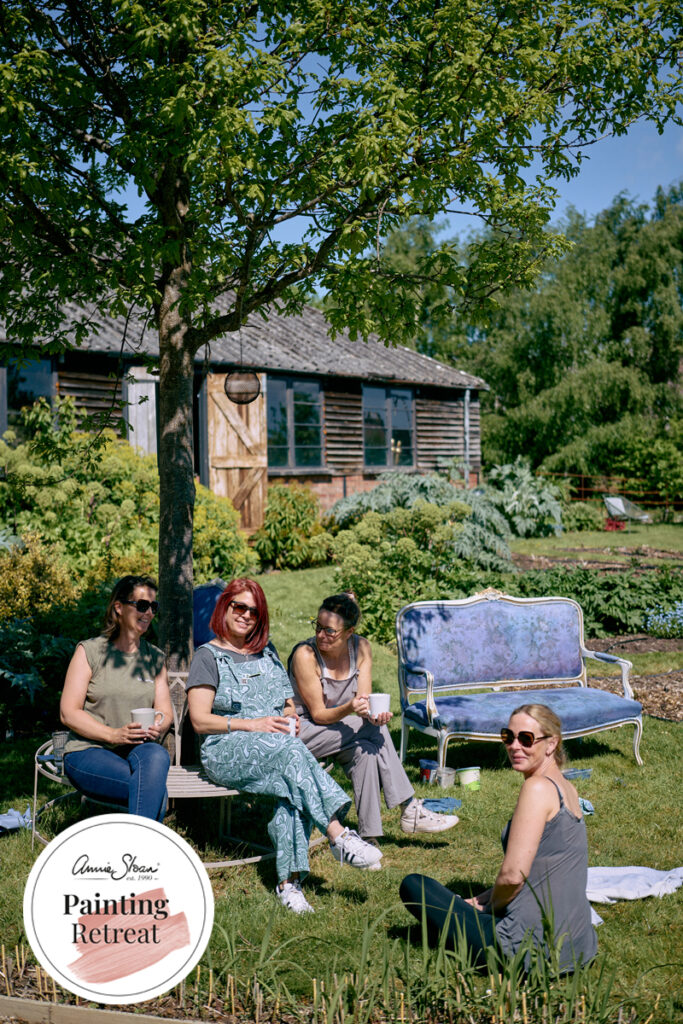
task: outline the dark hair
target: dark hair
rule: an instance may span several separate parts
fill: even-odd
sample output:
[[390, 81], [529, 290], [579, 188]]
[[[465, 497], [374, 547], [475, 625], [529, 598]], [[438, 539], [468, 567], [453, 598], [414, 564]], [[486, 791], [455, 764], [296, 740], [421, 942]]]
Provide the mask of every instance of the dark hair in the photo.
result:
[[120, 630], [120, 624], [118, 615], [114, 607], [117, 602], [123, 603], [131, 599], [136, 587], [146, 587], [157, 592], [158, 588], [156, 581], [148, 575], [127, 575], [118, 580], [113, 589], [106, 609], [102, 634], [112, 641], [118, 637]]
[[246, 590], [252, 595], [257, 611], [256, 622], [248, 635], [244, 650], [248, 653], [260, 653], [268, 643], [269, 631], [269, 618], [267, 604], [264, 592], [258, 583], [248, 578], [238, 578], [229, 583], [217, 601], [209, 625], [211, 630], [222, 640], [228, 640], [225, 623], [228, 607], [238, 594]]
[[562, 741], [562, 724], [558, 716], [547, 705], [534, 703], [519, 706], [511, 713], [510, 718], [518, 714], [524, 714], [534, 719], [541, 727], [544, 734], [550, 737], [558, 737], [558, 744], [553, 754], [556, 764], [561, 768], [566, 762], [566, 755]]
[[361, 612], [354, 593], [351, 590], [346, 592], [328, 597], [322, 602], [319, 611], [326, 611], [337, 615], [341, 617], [344, 623], [344, 628], [349, 629], [355, 627], [361, 619]]

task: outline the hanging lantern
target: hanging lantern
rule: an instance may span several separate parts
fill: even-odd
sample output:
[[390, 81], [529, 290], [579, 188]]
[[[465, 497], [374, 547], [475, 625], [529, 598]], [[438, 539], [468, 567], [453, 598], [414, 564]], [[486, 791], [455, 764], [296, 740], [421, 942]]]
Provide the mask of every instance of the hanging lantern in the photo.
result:
[[225, 375], [224, 388], [227, 398], [235, 404], [244, 405], [249, 404], [257, 399], [260, 395], [261, 387], [258, 375], [254, 372], [240, 369]]
[[261, 389], [259, 377], [255, 372], [244, 369], [243, 364], [242, 341], [242, 331], [239, 327], [239, 352], [240, 356], [239, 369], [231, 372], [226, 375], [224, 383], [224, 390], [228, 399], [237, 405], [246, 405], [251, 403], [259, 397]]

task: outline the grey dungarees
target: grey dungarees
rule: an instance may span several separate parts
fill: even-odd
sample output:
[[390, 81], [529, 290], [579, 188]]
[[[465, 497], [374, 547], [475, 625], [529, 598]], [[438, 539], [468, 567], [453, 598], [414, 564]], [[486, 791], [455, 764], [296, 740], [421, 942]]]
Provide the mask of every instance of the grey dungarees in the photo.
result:
[[[352, 783], [358, 818], [358, 831], [362, 837], [382, 836], [383, 832], [381, 818], [381, 791], [389, 810], [414, 796], [414, 790], [406, 775], [386, 726], [377, 726], [353, 714], [329, 725], [319, 725], [312, 721], [308, 710], [301, 697], [291, 665], [294, 653], [301, 643], [293, 649], [289, 662], [295, 708], [300, 717], [300, 738], [316, 758], [333, 757], [341, 764]], [[357, 692], [358, 669], [357, 665], [358, 637], [353, 633], [349, 639], [349, 676], [343, 680], [331, 677], [313, 637], [303, 642], [313, 650], [320, 670], [324, 704], [329, 709], [349, 702]]]

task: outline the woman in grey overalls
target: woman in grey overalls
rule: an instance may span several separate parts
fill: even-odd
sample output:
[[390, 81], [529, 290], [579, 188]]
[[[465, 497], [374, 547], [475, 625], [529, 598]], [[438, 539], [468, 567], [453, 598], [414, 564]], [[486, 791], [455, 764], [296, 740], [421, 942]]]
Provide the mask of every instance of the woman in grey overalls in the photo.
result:
[[294, 707], [300, 718], [300, 737], [315, 758], [333, 757], [341, 764], [352, 783], [361, 837], [374, 840], [383, 835], [381, 815], [381, 792], [389, 809], [402, 806], [401, 827], [405, 833], [445, 831], [457, 824], [457, 816], [429, 812], [414, 795], [414, 790], [399, 759], [387, 728], [391, 712], [371, 718], [368, 697], [372, 690], [372, 655], [369, 642], [354, 632], [361, 615], [353, 594], [345, 593], [326, 598], [319, 609], [313, 637], [295, 646], [289, 658], [289, 672], [294, 692]]

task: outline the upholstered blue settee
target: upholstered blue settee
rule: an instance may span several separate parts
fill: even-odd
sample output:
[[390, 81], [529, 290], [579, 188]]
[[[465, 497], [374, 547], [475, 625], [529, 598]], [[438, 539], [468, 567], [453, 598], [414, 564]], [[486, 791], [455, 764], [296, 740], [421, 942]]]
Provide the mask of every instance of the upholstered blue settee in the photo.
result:
[[[629, 682], [630, 662], [609, 654], [587, 650], [584, 645], [582, 609], [575, 601], [559, 597], [515, 598], [490, 589], [464, 600], [420, 601], [401, 608], [396, 619], [402, 716], [401, 759], [405, 758], [410, 728], [437, 738], [439, 766], [444, 766], [450, 740], [500, 741], [500, 729], [506, 725], [511, 712], [522, 703], [542, 703], [551, 707], [562, 721], [564, 738], [571, 739], [629, 724], [634, 726], [634, 753], [637, 763], [642, 766], [639, 747], [642, 730], [642, 707], [635, 699]], [[588, 687], [585, 658], [618, 664], [621, 669], [623, 696]]]

